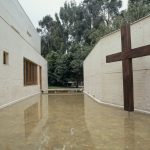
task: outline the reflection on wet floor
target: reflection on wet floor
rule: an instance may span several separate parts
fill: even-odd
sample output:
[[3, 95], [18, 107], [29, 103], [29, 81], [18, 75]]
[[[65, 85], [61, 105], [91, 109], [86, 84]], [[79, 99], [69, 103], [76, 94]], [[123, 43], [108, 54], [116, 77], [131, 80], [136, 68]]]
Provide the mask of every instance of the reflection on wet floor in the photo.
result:
[[[24, 111], [24, 115], [25, 129], [25, 133], [26, 137], [28, 137], [32, 131], [35, 126], [36, 128], [36, 126], [38, 123], [40, 119], [39, 114], [38, 107], [38, 103], [36, 103], [34, 104], [28, 108]], [[33, 119], [34, 117], [34, 121]]]
[[6, 108], [0, 110], [0, 150], [150, 150], [150, 115], [143, 114], [139, 113], [131, 113], [129, 114], [121, 109], [116, 108], [98, 104], [86, 95], [78, 94], [72, 95], [37, 95], [21, 102]]

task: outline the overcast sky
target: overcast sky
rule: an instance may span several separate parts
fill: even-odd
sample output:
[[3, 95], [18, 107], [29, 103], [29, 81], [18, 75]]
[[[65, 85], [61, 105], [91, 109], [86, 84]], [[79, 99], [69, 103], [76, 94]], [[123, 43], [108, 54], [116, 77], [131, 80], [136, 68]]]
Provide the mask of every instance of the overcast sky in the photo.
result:
[[[71, 1], [69, 0], [18, 0], [24, 9], [31, 20], [34, 26], [37, 27], [38, 25], [38, 21], [42, 19], [45, 15], [49, 14], [53, 17], [56, 12], [59, 13], [59, 10], [62, 5], [63, 7], [64, 2], [67, 1]], [[127, 4], [128, 0], [122, 0], [123, 2], [123, 8], [125, 9], [127, 8]], [[77, 3], [81, 2], [83, 0], [76, 0]]]

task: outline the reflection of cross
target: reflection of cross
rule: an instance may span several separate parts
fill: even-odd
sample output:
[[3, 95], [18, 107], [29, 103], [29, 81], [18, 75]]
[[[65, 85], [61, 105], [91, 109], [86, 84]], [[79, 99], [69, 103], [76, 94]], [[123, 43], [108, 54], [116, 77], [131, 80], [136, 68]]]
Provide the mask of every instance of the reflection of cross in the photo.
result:
[[122, 52], [114, 54], [107, 56], [106, 57], [106, 61], [107, 63], [119, 61], [122, 61], [123, 73], [123, 80], [124, 98], [124, 110], [129, 111], [134, 111], [134, 102], [133, 85], [133, 75], [132, 62], [132, 58], [136, 58], [144, 56], [150, 55], [150, 45], [145, 46], [133, 49], [131, 47], [131, 39], [130, 26], [131, 25], [127, 24], [121, 27], [121, 34], [122, 48]]

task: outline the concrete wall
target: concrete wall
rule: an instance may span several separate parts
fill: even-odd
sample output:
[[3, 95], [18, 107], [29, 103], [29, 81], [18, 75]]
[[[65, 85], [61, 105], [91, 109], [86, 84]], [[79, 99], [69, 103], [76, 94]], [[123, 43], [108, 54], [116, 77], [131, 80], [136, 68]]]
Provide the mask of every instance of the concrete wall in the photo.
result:
[[[100, 102], [101, 102], [118, 105], [122, 106], [123, 104], [123, 90], [122, 67], [122, 62], [116, 62], [108, 64], [106, 62], [106, 56], [112, 54], [119, 52], [121, 52], [121, 35], [120, 30], [106, 36], [100, 40], [91, 52], [84, 62], [84, 76], [85, 92], [90, 95], [92, 96]], [[147, 57], [144, 57], [133, 59], [134, 79], [134, 92], [135, 108], [138, 109], [146, 111], [150, 111], [150, 60], [150, 56], [145, 56]], [[148, 16], [131, 25], [131, 30], [132, 48], [148, 45], [150, 44], [150, 16]]]
[[[32, 95], [40, 92], [40, 84], [33, 86], [24, 86], [23, 63], [23, 61], [24, 57], [28, 59], [41, 66], [42, 66], [42, 87], [44, 91], [48, 88], [47, 73], [47, 63], [45, 59], [39, 54], [41, 49], [40, 44], [40, 38], [36, 32], [33, 26], [19, 4], [17, 0], [8, 1], [10, 0], [6, 0], [4, 1], [0, 1], [0, 16], [3, 16], [4, 18], [0, 17], [0, 107], [2, 107], [8, 104], [21, 99]], [[9, 53], [9, 64], [4, 66], [3, 62], [3, 51], [5, 51]], [[32, 32], [32, 37], [29, 37], [25, 34], [27, 30]], [[14, 30], [11, 26], [12, 25], [12, 23], [19, 32], [19, 33]]]
[[0, 0], [0, 15], [1, 19], [2, 19], [14, 29], [25, 39], [28, 44], [32, 47], [39, 53], [41, 53], [41, 43], [40, 38], [37, 33], [36, 30], [30, 20], [28, 16], [27, 16], [25, 12], [22, 8], [18, 1], [19, 0]]

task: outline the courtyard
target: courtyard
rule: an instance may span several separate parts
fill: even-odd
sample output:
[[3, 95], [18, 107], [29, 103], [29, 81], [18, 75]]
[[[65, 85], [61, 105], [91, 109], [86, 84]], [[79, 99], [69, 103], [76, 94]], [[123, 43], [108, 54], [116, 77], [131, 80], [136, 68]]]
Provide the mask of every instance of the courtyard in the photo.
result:
[[117, 108], [99, 104], [86, 95], [79, 93], [61, 94], [45, 94], [41, 95], [41, 94], [31, 97], [20, 102], [0, 110], [0, 149], [3, 150], [124, 150], [148, 150], [150, 147], [150, 119], [149, 115], [144, 114], [136, 112], [132, 113], [125, 112], [122, 108]]
[[0, 3], [0, 99], [0, 150], [150, 150], [150, 46], [150, 0], [84, 0], [58, 0], [45, 2], [41, 0], [1, 0]]

